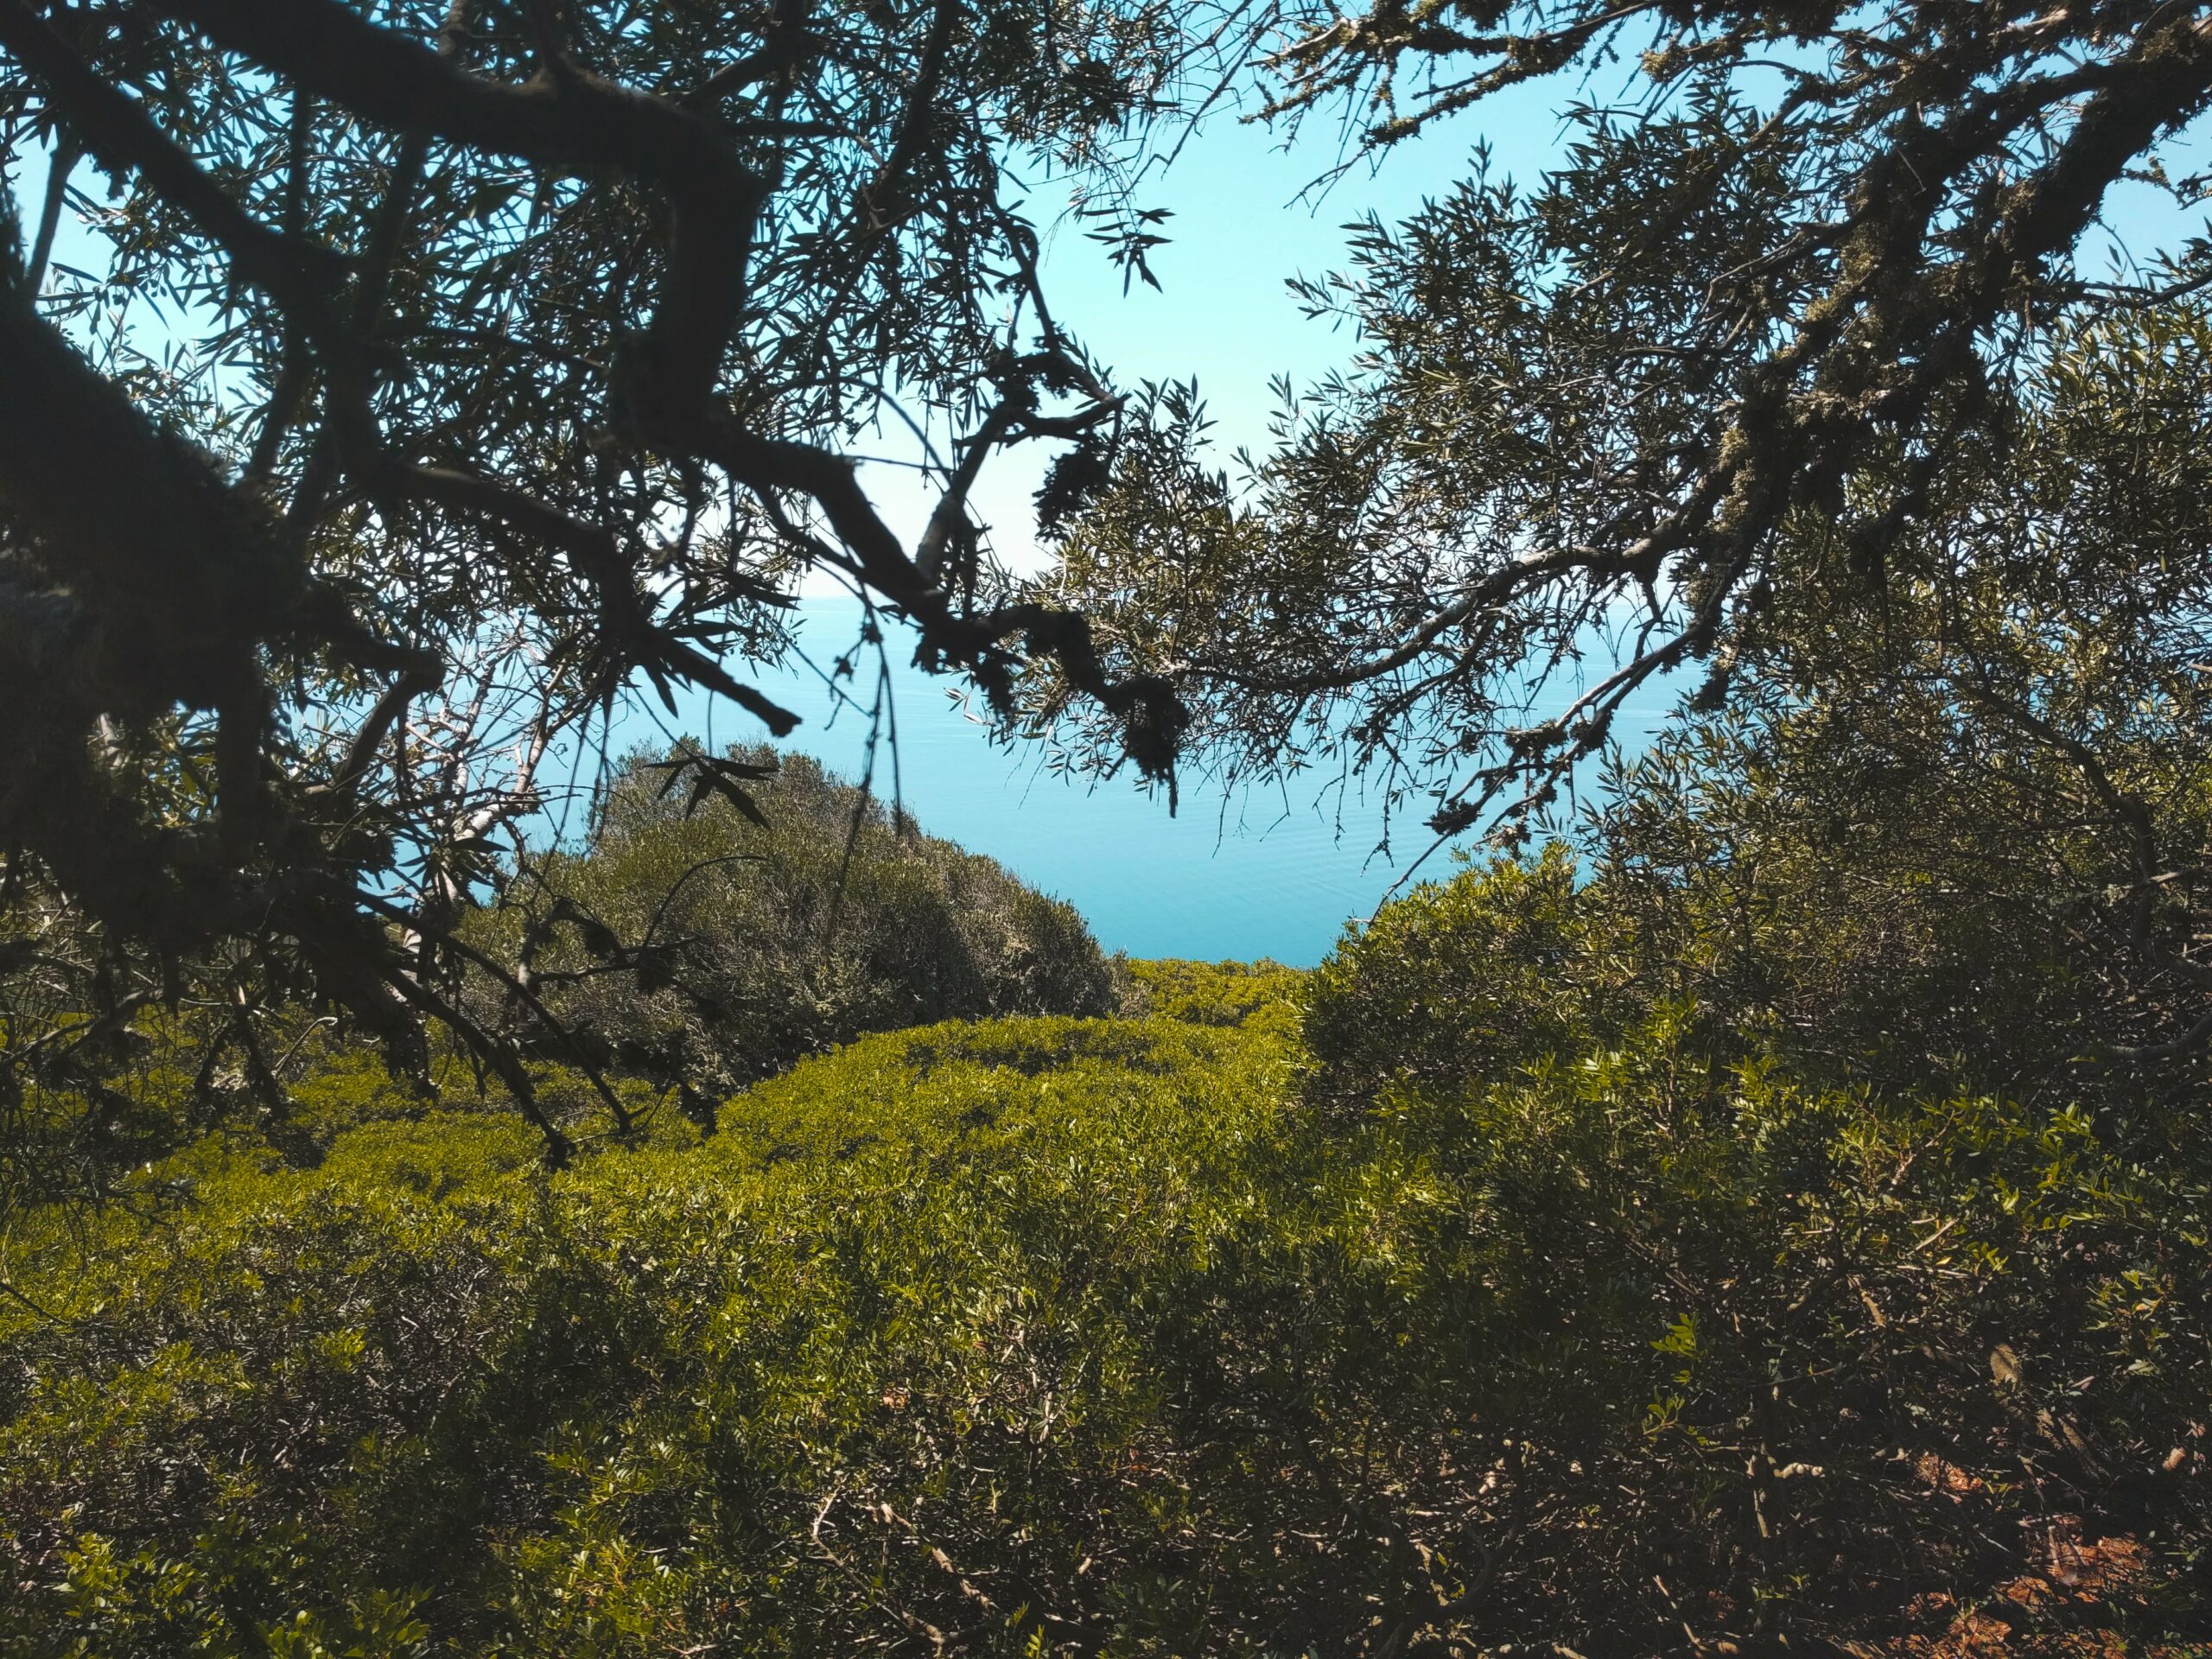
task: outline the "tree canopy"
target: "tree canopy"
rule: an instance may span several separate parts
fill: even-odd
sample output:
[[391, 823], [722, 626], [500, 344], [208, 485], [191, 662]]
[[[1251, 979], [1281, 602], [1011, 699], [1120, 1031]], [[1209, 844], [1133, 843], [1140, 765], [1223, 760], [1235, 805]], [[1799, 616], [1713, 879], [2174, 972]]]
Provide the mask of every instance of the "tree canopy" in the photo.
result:
[[[1320, 386], [1286, 387], [1274, 448], [1228, 470], [1206, 449], [1205, 413], [1184, 388], [1156, 393], [1090, 508], [1067, 525], [1053, 597], [1093, 613], [1116, 666], [1163, 674], [1192, 707], [1190, 741], [1243, 772], [1281, 772], [1338, 753], [1400, 791], [1433, 785], [1440, 832], [1538, 811], [1609, 736], [1625, 702], [1682, 675], [1701, 677], [1708, 704], [1723, 698], [1749, 635], [1783, 608], [1875, 633], [1898, 590], [1923, 578], [1915, 529], [1942, 513], [1951, 475], [1997, 464], [2088, 321], [2185, 301], [2212, 277], [2204, 239], [2177, 232], [2164, 252], [2130, 238], [2126, 267], [2107, 274], [2094, 230], [2124, 182], [2190, 209], [2203, 200], [2202, 181], [2168, 174], [2168, 151], [2212, 95], [2212, 22], [2202, 9], [2144, 6], [1710, 6], [1459, 3], [1289, 9], [1270, 82], [1279, 118], [1311, 119], [1350, 99], [1359, 142], [1381, 152], [1504, 89], [1557, 73], [1567, 133], [1559, 166], [1535, 181], [1497, 178], [1485, 160], [1402, 224], [1357, 226], [1351, 270], [1301, 286], [1311, 312], [1355, 334], [1357, 361]], [[2048, 537], [2014, 513], [1974, 551], [1991, 576], [2047, 556]], [[1111, 733], [1070, 705], [1069, 741], [1110, 756]], [[1039, 703], [1054, 717], [1074, 689], [1046, 677]]]

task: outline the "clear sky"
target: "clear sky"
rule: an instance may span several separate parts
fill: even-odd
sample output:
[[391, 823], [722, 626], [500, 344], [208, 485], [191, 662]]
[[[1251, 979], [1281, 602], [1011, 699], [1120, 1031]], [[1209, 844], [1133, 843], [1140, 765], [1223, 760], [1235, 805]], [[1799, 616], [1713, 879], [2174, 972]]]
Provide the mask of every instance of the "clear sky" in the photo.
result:
[[[1079, 784], [1047, 772], [1039, 746], [996, 747], [954, 702], [948, 682], [914, 671], [893, 643], [900, 798], [926, 830], [997, 859], [1033, 884], [1077, 906], [1106, 948], [1147, 956], [1274, 959], [1303, 967], [1319, 960], [1351, 917], [1367, 915], [1432, 838], [1414, 811], [1399, 826], [1389, 855], [1375, 853], [1383, 827], [1378, 809], [1357, 791], [1313, 785], [1288, 795], [1226, 795], [1201, 778], [1185, 778], [1179, 814], [1171, 817], [1165, 795], [1141, 793], [1124, 779]], [[817, 755], [849, 778], [860, 775], [869, 725], [863, 712], [835, 709], [818, 679], [797, 672], [766, 678], [763, 689], [806, 721], [784, 747]], [[722, 744], [763, 740], [763, 730], [740, 710], [697, 696], [682, 696], [677, 717], [641, 698], [618, 725], [609, 753], [686, 736]], [[851, 601], [815, 597], [802, 604], [801, 642], [825, 665], [854, 640], [859, 610]], [[1629, 709], [1622, 722], [1624, 740], [1640, 742], [1666, 710], [1663, 699]], [[893, 785], [890, 758], [879, 752], [874, 786], [888, 798]], [[856, 693], [863, 703], [874, 694], [875, 665], [864, 661]], [[1421, 874], [1449, 874], [1452, 865], [1440, 854]]]
[[[1043, 773], [1039, 753], [996, 750], [946, 702], [945, 690], [909, 672], [899, 678], [904, 792], [925, 828], [994, 856], [1083, 910], [1106, 945], [1135, 954], [1318, 961], [1350, 918], [1367, 915], [1429, 841], [1415, 822], [1401, 826], [1388, 855], [1376, 855], [1381, 816], [1353, 790], [1227, 800], [1200, 781], [1185, 788], [1180, 817], [1120, 780], [1087, 787]], [[1344, 220], [1369, 211], [1401, 219], [1465, 175], [1476, 143], [1487, 142], [1497, 171], [1529, 181], [1556, 162], [1564, 130], [1555, 113], [1567, 90], [1600, 97], [1616, 87], [1563, 88], [1558, 80], [1519, 89], [1392, 153], [1376, 174], [1356, 169], [1315, 204], [1299, 196], [1335, 160], [1334, 134], [1316, 125], [1288, 151], [1262, 128], [1217, 120], [1189, 145], [1173, 168], [1147, 187], [1145, 204], [1171, 210], [1154, 263], [1163, 291], [1122, 283], [1074, 226], [1049, 245], [1056, 315], [1081, 335], [1126, 386], [1143, 378], [1196, 378], [1217, 422], [1222, 452], [1264, 443], [1272, 376], [1310, 382], [1345, 361], [1348, 340], [1302, 316], [1285, 280], [1344, 268]], [[976, 499], [1001, 556], [1019, 569], [1036, 558], [1028, 505], [1041, 463], [1013, 457], [985, 477]], [[767, 688], [809, 717], [792, 743], [849, 772], [858, 772], [865, 724], [849, 717], [825, 726], [813, 691], [795, 678]], [[2107, 224], [2139, 253], [2199, 227], [2147, 187], [2124, 187], [2107, 204]], [[853, 611], [817, 601], [803, 632], [829, 660], [852, 639]], [[1624, 712], [1620, 737], [1635, 746], [1665, 717], [1670, 694], [1660, 690]], [[902, 501], [918, 525], [919, 495], [902, 493], [898, 474], [879, 468], [868, 481], [888, 508]], [[2202, 123], [2183, 152], [2183, 167], [2202, 167], [2207, 145]], [[735, 714], [724, 711], [716, 734], [734, 736]], [[649, 720], [635, 728], [642, 741], [657, 732]], [[1440, 856], [1421, 874], [1450, 873]]]
[[[1398, 219], [1462, 176], [1478, 139], [1488, 141], [1502, 169], [1533, 176], [1557, 153], [1555, 88], [1526, 89], [1395, 151], [1378, 173], [1360, 166], [1319, 196], [1307, 188], [1339, 159], [1335, 128], [1316, 120], [1297, 146], [1219, 111], [1167, 169], [1141, 181], [1139, 203], [1168, 212], [1152, 263], [1161, 289], [1129, 283], [1063, 209], [1065, 186], [1040, 181], [1028, 204], [1045, 236], [1046, 270], [1055, 314], [1127, 387], [1144, 379], [1197, 378], [1224, 453], [1264, 443], [1274, 376], [1309, 382], [1344, 361], [1349, 341], [1301, 315], [1286, 280], [1343, 268], [1345, 220], [1370, 210]], [[948, 700], [948, 686], [912, 671], [896, 649], [904, 796], [925, 828], [994, 857], [1083, 910], [1107, 947], [1140, 954], [1318, 961], [1349, 917], [1368, 913], [1428, 838], [1415, 826], [1401, 833], [1389, 857], [1376, 856], [1381, 816], [1354, 791], [1230, 800], [1197, 779], [1185, 791], [1180, 815], [1120, 779], [1090, 787], [1043, 773], [1041, 751], [999, 749]], [[1039, 451], [1003, 457], [982, 476], [974, 500], [999, 556], [1016, 569], [1037, 567], [1031, 499], [1049, 456]], [[857, 774], [865, 723], [833, 712], [819, 685], [801, 669], [764, 687], [806, 718], [791, 745]], [[690, 696], [674, 720], [647, 698], [620, 719], [609, 747], [616, 752], [681, 731], [727, 742], [765, 735], [741, 711]], [[852, 643], [858, 612], [820, 582], [808, 587], [803, 642], [825, 663]], [[864, 478], [888, 516], [912, 534], [926, 516], [928, 498], [903, 468], [867, 467]], [[55, 258], [95, 270], [105, 263], [99, 239], [65, 219]], [[44, 156], [22, 155], [13, 182], [21, 212], [32, 213], [44, 188]]]
[[[1388, 221], [1402, 219], [1465, 175], [1477, 142], [1488, 143], [1497, 170], [1530, 179], [1559, 155], [1558, 86], [1525, 86], [1394, 150], [1378, 170], [1360, 163], [1323, 194], [1309, 190], [1342, 155], [1334, 122], [1315, 118], [1294, 144], [1230, 111], [1215, 114], [1181, 149], [1172, 166], [1149, 173], [1138, 188], [1138, 204], [1171, 215], [1156, 228], [1169, 239], [1150, 257], [1159, 289], [1125, 278], [1084, 232], [1091, 226], [1064, 217], [1065, 187], [1040, 182], [1027, 207], [1045, 233], [1044, 271], [1056, 319], [1086, 343], [1123, 389], [1146, 380], [1197, 379], [1224, 459], [1239, 447], [1264, 448], [1274, 376], [1306, 384], [1344, 365], [1351, 349], [1345, 335], [1305, 318], [1287, 283], [1346, 268], [1344, 222], [1372, 210]], [[999, 457], [979, 482], [973, 501], [1001, 559], [1018, 569], [1037, 562], [1029, 504], [1050, 456], [1044, 445]], [[868, 468], [868, 485], [886, 511], [918, 526], [928, 512], [921, 489], [900, 469]]]

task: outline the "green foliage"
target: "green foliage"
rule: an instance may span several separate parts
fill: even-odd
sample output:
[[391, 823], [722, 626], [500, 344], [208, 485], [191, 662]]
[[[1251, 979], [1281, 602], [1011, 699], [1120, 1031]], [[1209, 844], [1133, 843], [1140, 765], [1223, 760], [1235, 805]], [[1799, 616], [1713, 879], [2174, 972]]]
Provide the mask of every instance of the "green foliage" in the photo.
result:
[[[1708, 1037], [1663, 998], [1639, 1007], [1605, 975], [1578, 1012], [1571, 956], [1611, 937], [1586, 920], [1563, 855], [1416, 893], [1310, 980], [1312, 1060], [1286, 1038], [1300, 976], [1224, 964], [1134, 963], [1147, 1018], [957, 1022], [858, 1041], [751, 1090], [713, 1139], [605, 1150], [550, 1173], [524, 1125], [492, 1114], [369, 1123], [339, 1136], [318, 1168], [200, 1158], [190, 1207], [33, 1236], [16, 1279], [44, 1310], [0, 1308], [0, 1654], [351, 1651], [660, 1655], [672, 1651], [1206, 1654], [1449, 1651], [1508, 1641], [1623, 1655], [1789, 1631], [1803, 1642], [1893, 1635], [2041, 1572], [2058, 1525], [2144, 1540], [2142, 1581], [2101, 1615], [2152, 1635], [2202, 1617], [2189, 1574], [2211, 1527], [2197, 1431], [2211, 1375], [2212, 1199], [2193, 1143], [2117, 1149], [2075, 1109], [1810, 1085], [1770, 1058], [1713, 1065]], [[1366, 996], [1419, 1064], [1331, 1051]], [[1516, 1061], [1490, 1077], [1441, 1069], [1456, 1030]], [[1409, 954], [1435, 976], [1441, 1023], [1403, 999]], [[1302, 1103], [1300, 1069], [1335, 1064], [1337, 1110]]]
[[[1548, 0], [1517, 6], [1293, 3], [1261, 71], [1290, 122], [1338, 105], [1377, 158], [1431, 123], [1468, 117], [1507, 87], [1555, 99], [1552, 150], [1537, 170], [1509, 179], [1484, 146], [1399, 223], [1355, 218], [1344, 270], [1292, 284], [1308, 316], [1355, 338], [1344, 369], [1280, 393], [1269, 443], [1225, 454], [1190, 385], [1145, 388], [1103, 472], [1051, 531], [1062, 556], [1038, 589], [1089, 613], [1101, 654], [1121, 670], [1167, 675], [1189, 708], [1188, 741], [1237, 779], [1292, 779], [1328, 759], [1448, 835], [1478, 825], [1530, 830], [1642, 702], [1691, 674], [1710, 708], [1781, 630], [1848, 647], [1801, 656], [1794, 687], [1858, 689], [1942, 634], [1942, 599], [2062, 597], [2102, 646], [2184, 679], [2208, 600], [2201, 474], [2208, 402], [2201, 300], [2212, 242], [2103, 209], [2124, 179], [2196, 207], [2171, 146], [2212, 101], [2212, 42], [2177, 15], [1714, 3], [1685, 9]], [[1074, 699], [1061, 670], [1038, 664], [1035, 706], [1079, 762], [1120, 764], [1112, 709]], [[2032, 715], [2045, 705], [1999, 672], [1984, 691]]]
[[1285, 1035], [1294, 1029], [1297, 1017], [1294, 999], [1306, 975], [1267, 960], [1255, 963], [1195, 962], [1179, 959], [1131, 960], [1124, 964], [1131, 985], [1124, 1001], [1128, 1013], [1153, 1014], [1211, 1026], [1263, 1028]]
[[[702, 1123], [733, 1090], [861, 1034], [953, 1018], [1014, 1014], [1103, 1014], [1121, 1005], [1126, 970], [1106, 959], [1075, 910], [1027, 887], [995, 862], [927, 834], [804, 756], [738, 748], [728, 763], [753, 773], [746, 814], [729, 798], [710, 795], [694, 810], [639, 757], [619, 774], [588, 849], [537, 860], [508, 876], [499, 901], [468, 912], [458, 931], [498, 972], [470, 968], [463, 1002], [485, 1030], [507, 1026], [526, 984], [558, 1027], [535, 1014], [520, 1069], [550, 1122], [582, 1134], [664, 1135], [677, 1107]], [[245, 972], [190, 978], [175, 1009], [143, 996], [103, 1014], [66, 1001], [67, 990], [0, 962], [0, 1210], [111, 1198], [132, 1172], [213, 1137], [213, 1158], [239, 1148], [311, 1166], [346, 1130], [372, 1122], [514, 1103], [512, 1082], [450, 1037], [430, 1039], [421, 1077], [404, 1077], [355, 1029], [296, 1006], [252, 1007]], [[608, 1093], [634, 1121], [614, 1123]], [[98, 954], [80, 928], [70, 948]]]
[[[442, 1640], [568, 1652], [648, 1650], [683, 1629], [747, 1637], [771, 1651], [847, 1650], [904, 1628], [887, 1606], [912, 1603], [949, 1628], [982, 1624], [1019, 1650], [1041, 1616], [1007, 1586], [1033, 1525], [1051, 1551], [1029, 1570], [1065, 1594], [1080, 1561], [1059, 1530], [1115, 1497], [1119, 1459], [1144, 1438], [1156, 1395], [1137, 1351], [1153, 1278], [1193, 1249], [1242, 1145], [1272, 1114], [1257, 1052], [1199, 1027], [1043, 1022], [934, 1029], [857, 1046], [760, 1090], [728, 1133], [698, 1151], [611, 1154], [549, 1178], [522, 1127], [499, 1118], [376, 1125], [346, 1137], [313, 1173], [239, 1165], [203, 1178], [200, 1205], [168, 1227], [114, 1217], [48, 1322], [12, 1313], [4, 1476], [11, 1548], [37, 1588], [0, 1618], [26, 1651], [168, 1652], [207, 1628], [242, 1646], [299, 1613], [330, 1619], [318, 1586], [422, 1602]], [[234, 1568], [201, 1555], [219, 1515], [255, 1543]], [[970, 1604], [931, 1549], [980, 1578], [996, 1611]], [[887, 1595], [869, 1583], [886, 1541], [897, 1541], [898, 1582]]]
[[[1116, 1003], [1114, 974], [1077, 912], [1027, 887], [995, 862], [931, 836], [804, 755], [734, 748], [728, 760], [757, 774], [743, 803], [704, 791], [691, 802], [661, 766], [634, 757], [613, 787], [588, 851], [538, 861], [509, 887], [507, 906], [480, 915], [473, 935], [530, 978], [579, 1042], [549, 1046], [550, 1058], [596, 1058], [665, 1087], [679, 1082], [710, 1098], [784, 1070], [802, 1057], [871, 1033], [963, 1017], [1022, 1014], [1103, 1014]], [[497, 1005], [507, 991], [488, 984], [480, 1001]]]
[[[1173, 7], [1000, 0], [979, 6], [849, 5], [795, 19], [780, 0], [675, 9], [573, 0], [556, 10], [421, 0], [208, 0], [120, 22], [13, 1], [0, 9], [0, 155], [46, 177], [42, 199], [0, 200], [0, 353], [14, 396], [0, 403], [0, 845], [8, 921], [0, 961], [79, 1010], [178, 999], [181, 982], [204, 973], [254, 1016], [273, 1004], [342, 1010], [422, 1071], [424, 1021], [440, 1021], [530, 1105], [511, 1059], [530, 1022], [489, 1033], [446, 1000], [459, 970], [446, 938], [516, 825], [546, 804], [550, 755], [636, 690], [696, 687], [783, 736], [798, 722], [745, 681], [788, 652], [787, 607], [808, 569], [849, 573], [917, 635], [923, 665], [969, 676], [994, 714], [1012, 721], [1008, 680], [1032, 650], [1056, 654], [1125, 721], [1141, 770], [1164, 779], [1180, 714], [1164, 684], [1108, 680], [1074, 618], [1011, 604], [972, 515], [978, 468], [1002, 449], [1081, 438], [1123, 402], [1046, 302], [1019, 168], [1047, 167], [1114, 264], [1142, 276], [1154, 217], [1131, 200], [1157, 121], [1213, 99], [1249, 31], [1185, 30]], [[855, 436], [896, 410], [932, 506], [918, 537], [895, 533], [855, 480]], [[108, 206], [79, 213], [94, 172]]]
[[1516, 1074], [1531, 1063], [1617, 1039], [1630, 1006], [1625, 992], [1634, 970], [1616, 925], [1578, 893], [1573, 854], [1554, 842], [1531, 865], [1503, 858], [1448, 883], [1424, 883], [1364, 925], [1350, 925], [1336, 952], [1313, 974], [1305, 995], [1305, 1032], [1315, 1058], [1315, 1084], [1327, 1096], [1363, 1102], [1388, 1083], [1459, 1090]]
[[[2202, 1627], [2212, 1514], [2202, 1428], [2212, 1359], [2212, 1172], [2177, 1086], [2125, 1088], [2012, 1027], [2094, 1006], [2094, 985], [2024, 948], [2048, 921], [1987, 893], [1946, 892], [1923, 848], [1973, 833], [1973, 813], [1874, 767], [1818, 700], [1662, 746], [1594, 826], [1586, 865], [1563, 846], [1470, 868], [1388, 906], [1316, 971], [1175, 962], [1125, 963], [1124, 1019], [952, 1021], [850, 1042], [740, 1096], [709, 1140], [671, 1114], [556, 1173], [514, 1119], [427, 1109], [344, 1046], [321, 1046], [283, 1120], [316, 1156], [273, 1155], [274, 1134], [208, 1141], [149, 1171], [121, 1205], [23, 1230], [0, 1319], [0, 1654], [671, 1652], [1449, 1653], [1503, 1642], [1625, 1656], [1700, 1642], [1891, 1643], [1994, 1607], [2023, 1635], [2083, 1619], [2145, 1643]], [[762, 905], [830, 863], [851, 798], [823, 782], [816, 837], [690, 818], [620, 791], [599, 849], [567, 874], [652, 869], [656, 835], [697, 867], [701, 820], [753, 850], [725, 868], [766, 880], [719, 903]], [[908, 872], [850, 887], [874, 929], [931, 890]], [[563, 931], [627, 901], [622, 883], [575, 880]], [[906, 856], [910, 832], [867, 819], [851, 864]], [[588, 1100], [580, 1079], [540, 1066], [544, 1098]]]

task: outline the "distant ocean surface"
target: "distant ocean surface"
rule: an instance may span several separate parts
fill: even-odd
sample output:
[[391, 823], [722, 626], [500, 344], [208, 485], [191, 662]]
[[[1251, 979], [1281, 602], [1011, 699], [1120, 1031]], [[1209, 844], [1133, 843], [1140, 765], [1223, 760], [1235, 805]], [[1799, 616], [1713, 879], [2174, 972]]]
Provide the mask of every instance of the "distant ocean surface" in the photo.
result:
[[[1141, 957], [1274, 960], [1300, 967], [1318, 963], [1352, 918], [1364, 918], [1431, 841], [1419, 800], [1395, 822], [1389, 855], [1376, 853], [1384, 826], [1379, 802], [1360, 798], [1356, 779], [1344, 799], [1316, 779], [1281, 793], [1229, 798], [1199, 776], [1184, 779], [1178, 814], [1171, 817], [1165, 791], [1141, 793], [1127, 775], [1093, 784], [1047, 773], [1042, 746], [998, 747], [947, 697], [952, 682], [914, 670], [909, 640], [896, 632], [888, 641], [899, 737], [900, 796], [925, 830], [995, 859], [1034, 887], [1071, 903], [1087, 919], [1104, 948]], [[873, 649], [860, 658], [849, 688], [863, 709], [838, 708], [818, 677], [798, 668], [757, 680], [761, 690], [804, 721], [781, 747], [808, 753], [849, 778], [860, 774], [877, 670]], [[617, 751], [683, 732], [721, 746], [763, 738], [761, 725], [732, 706], [684, 700], [677, 721], [658, 707], [619, 719], [612, 746]], [[855, 640], [860, 612], [854, 601], [817, 598], [801, 601], [800, 646], [824, 670]], [[1619, 738], [1638, 746], [1666, 711], [1663, 700], [1625, 712]], [[879, 750], [875, 787], [887, 800], [893, 786], [888, 747]], [[1419, 874], [1447, 876], [1454, 868], [1440, 851]]]

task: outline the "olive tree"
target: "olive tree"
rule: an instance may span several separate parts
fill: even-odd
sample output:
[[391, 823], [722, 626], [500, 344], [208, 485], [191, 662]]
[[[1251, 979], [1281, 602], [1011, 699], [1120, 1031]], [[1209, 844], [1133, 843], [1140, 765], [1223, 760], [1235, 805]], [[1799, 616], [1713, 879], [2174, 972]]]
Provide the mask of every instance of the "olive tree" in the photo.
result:
[[[1913, 526], [1939, 513], [1946, 474], [2003, 452], [2018, 392], [2086, 320], [2183, 300], [2212, 280], [2212, 246], [2190, 237], [2107, 272], [2098, 230], [2123, 182], [2194, 209], [2204, 184], [2167, 170], [2188, 125], [2212, 100], [2212, 16], [2204, 7], [2101, 4], [1683, 6], [1589, 0], [1385, 0], [1366, 11], [1285, 0], [1264, 78], [1281, 121], [1348, 117], [1357, 156], [1377, 156], [1511, 87], [1555, 88], [1566, 137], [1556, 165], [1532, 181], [1500, 178], [1485, 158], [1402, 224], [1356, 223], [1346, 272], [1298, 284], [1310, 311], [1356, 339], [1356, 360], [1319, 386], [1285, 388], [1273, 445], [1231, 468], [1208, 449], [1205, 414], [1186, 387], [1155, 388], [1139, 421], [1096, 435], [1058, 528], [1063, 558], [1040, 594], [1090, 613], [1112, 671], [1163, 677], [1191, 705], [1186, 746], [1247, 778], [1339, 760], [1401, 800], [1426, 789], [1438, 832], [1538, 816], [1607, 741], [1629, 699], [1688, 680], [1714, 705], [1726, 696], [1745, 632], [1779, 605], [1878, 631], [1897, 585], [1918, 579]], [[1089, 715], [1078, 681], [1042, 664], [1033, 707], [1080, 754], [1116, 761], [1114, 724]]]

